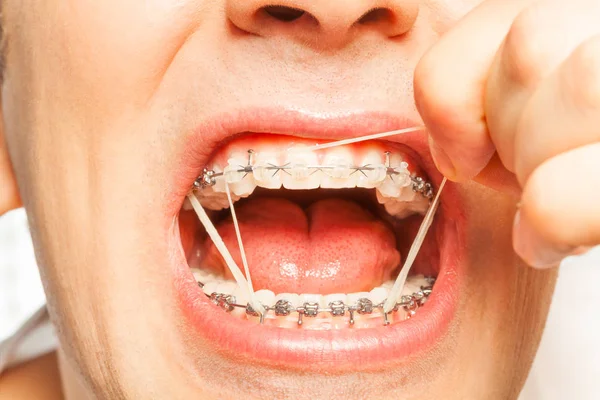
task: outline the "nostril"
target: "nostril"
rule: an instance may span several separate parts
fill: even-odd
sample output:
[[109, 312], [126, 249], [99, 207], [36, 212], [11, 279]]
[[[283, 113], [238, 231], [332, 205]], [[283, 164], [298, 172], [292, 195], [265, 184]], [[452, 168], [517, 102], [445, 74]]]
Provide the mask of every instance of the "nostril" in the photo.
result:
[[357, 22], [360, 24], [370, 24], [375, 23], [386, 20], [390, 21], [394, 18], [392, 13], [389, 9], [383, 8], [373, 8], [361, 16]]
[[305, 11], [295, 8], [285, 6], [277, 5], [271, 5], [269, 6], [262, 7], [262, 11], [272, 17], [280, 21], [285, 22], [291, 22], [301, 17], [305, 14]]

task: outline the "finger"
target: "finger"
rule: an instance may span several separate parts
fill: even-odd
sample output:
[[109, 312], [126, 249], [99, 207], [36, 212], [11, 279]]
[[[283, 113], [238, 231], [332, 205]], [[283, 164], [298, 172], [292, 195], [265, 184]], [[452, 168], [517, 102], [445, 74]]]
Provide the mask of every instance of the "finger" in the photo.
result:
[[580, 253], [590, 247], [600, 243], [600, 213], [598, 209], [600, 202], [600, 174], [596, 173], [600, 168], [600, 143], [594, 143], [561, 154], [549, 160], [536, 169], [532, 174], [524, 188], [520, 212], [516, 219], [513, 231], [513, 244], [516, 252], [530, 265], [540, 268], [555, 266], [567, 255]]
[[[555, 71], [571, 54], [580, 44], [589, 38], [600, 33], [600, 2], [587, 0], [577, 0], [572, 2], [548, 1], [535, 3], [522, 11], [514, 21], [491, 68], [486, 90], [485, 113], [491, 138], [505, 167], [515, 173], [515, 160], [514, 143], [518, 125], [524, 109], [541, 82]], [[548, 111], [554, 108], [547, 108], [543, 119], [548, 119]], [[552, 106], [550, 97], [544, 106]], [[557, 93], [544, 93], [544, 95], [554, 95]]]
[[503, 193], [512, 195], [516, 199], [520, 198], [521, 194], [521, 187], [514, 174], [506, 170], [503, 166], [499, 158], [497, 153], [495, 153], [487, 165], [473, 180], [495, 190]]
[[544, 81], [531, 99], [524, 111], [516, 131], [514, 147], [515, 161], [515, 171], [520, 182], [525, 182], [534, 169], [547, 159], [566, 151], [591, 143], [600, 142], [600, 35], [586, 41], [578, 47], [559, 69], [549, 78]]
[[438, 167], [444, 175], [453, 180], [469, 179], [479, 173], [488, 162], [494, 153], [494, 147], [488, 134], [484, 113], [484, 97], [485, 81], [496, 52], [507, 32], [512, 21], [527, 2], [499, 0], [490, 0], [483, 3], [466, 16], [458, 25], [441, 38], [431, 50], [427, 52], [416, 67], [414, 80], [415, 100], [420, 113], [433, 139], [432, 153]]

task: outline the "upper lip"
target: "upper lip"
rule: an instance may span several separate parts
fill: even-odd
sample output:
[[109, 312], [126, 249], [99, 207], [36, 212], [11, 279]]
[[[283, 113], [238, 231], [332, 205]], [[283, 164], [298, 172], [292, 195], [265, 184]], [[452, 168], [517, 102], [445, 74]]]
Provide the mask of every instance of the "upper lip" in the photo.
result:
[[[426, 351], [434, 346], [449, 328], [457, 305], [458, 269], [458, 247], [461, 219], [453, 216], [444, 223], [445, 238], [441, 258], [445, 262], [435, 287], [444, 295], [436, 296], [434, 292], [427, 308], [416, 317], [402, 324], [360, 331], [318, 331], [288, 330], [264, 326], [233, 318], [225, 323], [221, 320], [223, 311], [215, 308], [197, 288], [181, 251], [175, 251], [175, 281], [184, 318], [194, 329], [183, 336], [192, 343], [199, 335], [208, 339], [218, 347], [229, 347], [235, 357], [241, 352], [250, 353], [252, 359], [275, 365], [304, 368], [309, 363], [314, 366], [339, 369], [355, 368], [359, 359], [365, 369], [383, 362], [403, 360], [416, 351]], [[213, 153], [223, 141], [243, 132], [263, 132], [333, 140], [417, 126], [419, 122], [400, 116], [376, 113], [345, 114], [341, 116], [326, 116], [312, 115], [292, 110], [248, 109], [220, 116], [207, 121], [192, 132], [179, 169], [173, 171], [178, 190], [174, 195], [182, 201]], [[434, 165], [428, 150], [426, 135], [421, 131], [388, 138], [392, 141], [405, 144], [417, 153], [422, 162], [421, 166], [436, 188], [442, 177]], [[451, 187], [446, 196], [456, 200], [457, 196]], [[174, 209], [173, 216], [179, 209]]]

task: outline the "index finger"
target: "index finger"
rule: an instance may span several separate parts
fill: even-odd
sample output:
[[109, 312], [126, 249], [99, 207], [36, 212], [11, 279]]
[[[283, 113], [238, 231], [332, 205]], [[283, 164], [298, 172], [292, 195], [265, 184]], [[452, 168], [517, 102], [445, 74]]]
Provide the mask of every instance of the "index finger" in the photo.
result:
[[482, 171], [494, 154], [495, 150], [487, 129], [484, 110], [484, 98], [487, 76], [496, 54], [514, 19], [527, 4], [527, 1], [488, 0], [473, 10], [427, 52], [416, 67], [414, 81], [416, 105], [431, 135], [433, 156], [441, 172], [451, 180], [459, 181], [472, 178]]

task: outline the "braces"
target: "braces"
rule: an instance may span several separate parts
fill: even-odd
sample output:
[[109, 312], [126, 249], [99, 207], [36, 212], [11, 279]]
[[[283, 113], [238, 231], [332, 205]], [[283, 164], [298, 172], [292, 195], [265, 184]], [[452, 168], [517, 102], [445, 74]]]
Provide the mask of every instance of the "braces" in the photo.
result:
[[[320, 309], [318, 303], [306, 302], [300, 307], [294, 308], [289, 301], [278, 301], [274, 307], [265, 307], [251, 295], [250, 301], [246, 306], [237, 304], [234, 296], [213, 292], [208, 298], [229, 312], [237, 307], [246, 309], [246, 313], [260, 317], [260, 324], [264, 323], [264, 315], [272, 310], [281, 315], [288, 315], [292, 312], [298, 312], [298, 325], [302, 325], [303, 316], [315, 317], [321, 312], [328, 312], [335, 316], [343, 316], [347, 311], [350, 315], [350, 324], [354, 324], [354, 313], [371, 314], [375, 308], [380, 308], [384, 319], [384, 326], [391, 325], [388, 315], [402, 307], [407, 313], [407, 318], [411, 317], [419, 307], [423, 305], [431, 293], [435, 279], [431, 278], [431, 286], [421, 287], [420, 291], [410, 296], [401, 296], [399, 303], [393, 300], [403, 290], [408, 273], [428, 231], [439, 202], [439, 199], [447, 179], [444, 177], [435, 197], [433, 191], [433, 186], [422, 178], [408, 172], [408, 163], [402, 162], [399, 170], [390, 166], [390, 152], [385, 152], [386, 164], [371, 164], [356, 167], [348, 176], [360, 171], [367, 178], [365, 171], [384, 170], [385, 174], [382, 178], [378, 175], [374, 183], [382, 183], [388, 176], [395, 183], [394, 176], [404, 174], [403, 188], [412, 185], [412, 190], [429, 200], [430, 205], [407, 257], [387, 299], [375, 306], [369, 298], [360, 298], [354, 306], [347, 306], [341, 301], [330, 302], [329, 308]], [[225, 187], [234, 220], [233, 204], [227, 184], [241, 181], [250, 173], [254, 172], [256, 167], [252, 166], [253, 150], [248, 150], [248, 162], [246, 166], [240, 165], [231, 170], [231, 164], [221, 173], [205, 168], [202, 175], [195, 180], [192, 186], [192, 190], [188, 195], [194, 209], [223, 257], [228, 260], [227, 265], [233, 274], [241, 272], [233, 260], [217, 231], [198, 200], [191, 192], [215, 185], [218, 177], [225, 176]], [[417, 131], [424, 130], [424, 125], [410, 128], [364, 136], [359, 138], [347, 139], [313, 146], [312, 151]], [[282, 171], [293, 176], [288, 170], [300, 168], [306, 178], [308, 169], [314, 169], [313, 173], [329, 169], [339, 173], [328, 176], [335, 178], [344, 178], [339, 174], [341, 168], [349, 169], [349, 165], [315, 166], [308, 166], [301, 163], [292, 167], [289, 163], [282, 166], [270, 165], [257, 167], [266, 171], [274, 170], [273, 176]], [[235, 278], [241, 286], [248, 286], [251, 291], [251, 285], [242, 275]], [[237, 230], [238, 243], [243, 253], [241, 237]], [[234, 173], [233, 180], [224, 174]], [[200, 287], [205, 286], [199, 282]]]
[[284, 173], [291, 175], [290, 171], [294, 168], [300, 168], [309, 176], [317, 172], [317, 171], [334, 173], [341, 168], [346, 168], [351, 171], [349, 176], [360, 173], [367, 177], [367, 173], [371, 171], [385, 171], [385, 176], [381, 182], [388, 176], [392, 181], [400, 175], [411, 180], [404, 185], [407, 186], [412, 185], [412, 190], [426, 198], [431, 200], [434, 195], [432, 184], [426, 181], [421, 177], [409, 174], [407, 162], [402, 162], [400, 166], [394, 167], [390, 166], [390, 152], [385, 152], [385, 164], [368, 164], [360, 166], [318, 165], [295, 165], [290, 162], [283, 165], [268, 164], [263, 167], [256, 167], [252, 165], [252, 160], [254, 152], [251, 148], [248, 152], [248, 165], [239, 165], [238, 169], [229, 170], [220, 172], [205, 168], [200, 176], [194, 182], [193, 189], [196, 190], [202, 189], [216, 185], [218, 179], [224, 178], [227, 181], [226, 173], [232, 173], [241, 176], [240, 180], [253, 173], [257, 168], [261, 168], [267, 171], [273, 171], [273, 177], [279, 173]]
[[[355, 324], [354, 315], [356, 313], [361, 315], [370, 314], [377, 309], [381, 311], [384, 321], [384, 325], [390, 325], [388, 314], [393, 312], [397, 312], [401, 307], [407, 314], [407, 319], [415, 315], [416, 311], [425, 304], [433, 289], [435, 278], [427, 276], [428, 286], [421, 286], [419, 291], [409, 295], [403, 295], [393, 308], [389, 313], [384, 312], [384, 308], [385, 300], [375, 305], [369, 298], [359, 298], [354, 305], [348, 305], [338, 300], [329, 303], [329, 307], [325, 308], [321, 308], [317, 302], [305, 302], [301, 307], [294, 307], [290, 301], [286, 300], [280, 300], [276, 302], [274, 306], [269, 306], [263, 305], [265, 312], [261, 313], [254, 310], [250, 303], [245, 305], [236, 303], [236, 299], [233, 295], [214, 292], [205, 295], [215, 304], [227, 312], [231, 312], [236, 308], [244, 309], [247, 315], [258, 317], [260, 318], [260, 324], [264, 323], [265, 315], [270, 311], [274, 311], [275, 316], [287, 316], [295, 312], [298, 313], [298, 325], [302, 325], [304, 317], [314, 318], [321, 314], [328, 313], [334, 317], [344, 317], [348, 312], [350, 325]], [[198, 281], [199, 288], [203, 288], [204, 284]]]

